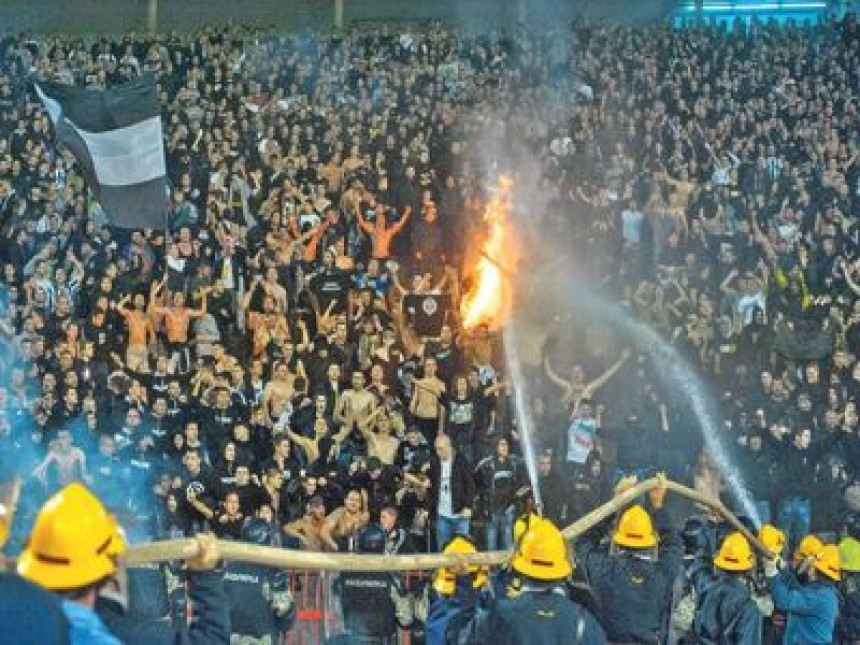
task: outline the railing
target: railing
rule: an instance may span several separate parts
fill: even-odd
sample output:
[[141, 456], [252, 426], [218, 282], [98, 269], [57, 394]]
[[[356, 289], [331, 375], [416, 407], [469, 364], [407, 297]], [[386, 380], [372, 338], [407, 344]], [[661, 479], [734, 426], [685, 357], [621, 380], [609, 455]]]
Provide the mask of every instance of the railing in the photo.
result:
[[[332, 596], [332, 584], [337, 574], [307, 570], [291, 572], [290, 589], [297, 610], [295, 623], [284, 636], [283, 641], [286, 645], [320, 645], [332, 636], [342, 632], [343, 626], [336, 611]], [[426, 573], [418, 571], [402, 572], [402, 580], [407, 588], [415, 590], [418, 582], [426, 579]], [[411, 629], [403, 628], [398, 631], [397, 639], [398, 645], [412, 645]]]
[[[291, 645], [317, 645], [340, 631], [331, 585], [339, 571], [386, 571], [413, 580], [436, 568], [470, 565], [498, 566], [510, 561], [511, 553], [507, 551], [482, 552], [471, 554], [419, 554], [394, 556], [306, 552], [225, 541], [216, 541], [221, 557], [226, 560], [241, 561], [291, 571], [290, 586], [297, 609], [297, 622], [284, 638]], [[639, 483], [582, 517], [562, 531], [564, 535], [570, 541], [662, 484], [660, 478], [653, 478]], [[130, 546], [124, 558], [129, 565], [195, 558], [200, 553], [200, 543], [195, 539], [182, 539]], [[661, 480], [666, 490], [711, 509], [744, 535], [756, 549], [767, 556], [773, 555], [720, 501], [672, 481]], [[399, 642], [405, 645], [411, 641], [408, 632], [401, 630]]]

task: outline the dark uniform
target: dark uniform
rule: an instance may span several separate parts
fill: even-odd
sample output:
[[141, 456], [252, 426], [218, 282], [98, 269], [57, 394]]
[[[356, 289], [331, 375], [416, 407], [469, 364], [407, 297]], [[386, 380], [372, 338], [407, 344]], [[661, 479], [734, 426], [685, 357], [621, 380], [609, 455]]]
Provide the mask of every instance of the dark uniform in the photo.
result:
[[[680, 539], [670, 530], [661, 531], [662, 536], [657, 560], [641, 557], [635, 552], [623, 551], [614, 555], [602, 549], [592, 540], [586, 539], [578, 541], [576, 547], [577, 560], [581, 565], [593, 590], [600, 608], [598, 615], [601, 623], [606, 629], [609, 640], [615, 643], [659, 643], [667, 631], [674, 583], [682, 568], [683, 548]], [[669, 527], [664, 511], [654, 511], [654, 517], [664, 526]]]
[[295, 606], [290, 600], [286, 573], [263, 566], [239, 562], [230, 562], [225, 570], [224, 585], [229, 604], [232, 633], [261, 640], [267, 637], [274, 643], [280, 642], [281, 635], [291, 626], [295, 618]]
[[714, 573], [704, 566], [692, 574], [696, 600], [696, 610], [693, 625], [693, 637], [691, 642], [703, 645], [717, 645], [723, 643], [731, 643], [737, 645], [759, 645], [762, 641], [762, 615], [751, 595], [750, 589], [741, 577], [723, 573]]
[[[339, 598], [345, 632], [335, 642], [354, 644], [386, 644], [396, 642], [397, 626], [407, 626], [412, 618], [403, 616], [406, 597], [402, 592], [396, 578], [390, 574], [373, 572], [342, 573], [334, 583], [334, 593]], [[368, 524], [360, 530], [356, 541], [359, 553], [384, 553], [386, 537], [382, 528], [374, 524]]]
[[135, 566], [127, 570], [128, 580], [128, 616], [134, 620], [161, 619], [170, 615], [170, 606], [165, 568], [166, 565], [149, 563]]
[[517, 597], [499, 599], [488, 612], [475, 621], [473, 631], [465, 642], [481, 645], [599, 645], [606, 643], [605, 633], [594, 617], [569, 599], [562, 585], [534, 587], [527, 583]]
[[188, 571], [188, 593], [192, 604], [195, 609], [196, 616], [187, 629], [175, 630], [168, 620], [137, 620], [128, 614], [118, 602], [102, 597], [97, 600], [96, 611], [109, 630], [125, 645], [159, 645], [163, 644], [176, 645], [216, 645], [229, 643], [231, 629], [227, 604], [223, 586], [222, 573], [217, 571]]
[[396, 588], [394, 579], [390, 574], [370, 572], [342, 573], [335, 584], [335, 593], [339, 595], [344, 626], [348, 639], [343, 642], [373, 644], [394, 643], [397, 627], [396, 611], [392, 598], [392, 589]]

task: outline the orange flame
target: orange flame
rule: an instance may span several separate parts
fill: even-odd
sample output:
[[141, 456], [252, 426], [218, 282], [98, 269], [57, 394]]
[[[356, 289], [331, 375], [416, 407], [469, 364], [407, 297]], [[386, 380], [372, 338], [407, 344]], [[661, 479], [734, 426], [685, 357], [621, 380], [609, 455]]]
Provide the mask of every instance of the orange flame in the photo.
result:
[[514, 254], [508, 219], [510, 215], [513, 186], [513, 180], [508, 176], [501, 176], [485, 209], [483, 217], [489, 228], [489, 235], [482, 245], [480, 255], [474, 270], [474, 282], [470, 290], [463, 297], [460, 308], [463, 328], [468, 330], [484, 324], [493, 329], [500, 327], [505, 323], [510, 314], [511, 304], [511, 294], [508, 285], [508, 272], [513, 266]]

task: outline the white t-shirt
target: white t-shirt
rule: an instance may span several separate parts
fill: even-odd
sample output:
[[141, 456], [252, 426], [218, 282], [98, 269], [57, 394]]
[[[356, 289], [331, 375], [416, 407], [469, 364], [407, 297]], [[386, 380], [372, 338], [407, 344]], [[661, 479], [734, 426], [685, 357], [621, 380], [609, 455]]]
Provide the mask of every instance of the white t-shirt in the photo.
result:
[[449, 458], [448, 460], [441, 460], [440, 488], [439, 492], [438, 515], [446, 517], [454, 517], [455, 513], [453, 507], [451, 489], [451, 476], [453, 460]]
[[575, 463], [581, 465], [585, 464], [595, 445], [596, 425], [594, 419], [575, 419], [571, 423], [568, 429], [568, 444], [566, 458], [567, 463]]

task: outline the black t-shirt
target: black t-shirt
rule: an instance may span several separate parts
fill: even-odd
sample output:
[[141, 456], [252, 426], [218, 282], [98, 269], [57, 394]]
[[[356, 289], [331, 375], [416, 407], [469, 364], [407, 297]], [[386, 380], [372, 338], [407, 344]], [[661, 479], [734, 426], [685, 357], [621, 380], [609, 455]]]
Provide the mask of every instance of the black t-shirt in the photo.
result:
[[461, 399], [456, 397], [442, 399], [447, 411], [446, 420], [446, 428], [454, 446], [458, 448], [464, 445], [472, 445], [474, 441], [474, 435], [478, 413], [474, 398], [469, 396]]
[[311, 289], [317, 298], [320, 311], [324, 313], [332, 302], [336, 303], [332, 309], [332, 313], [342, 313], [346, 311], [350, 283], [348, 275], [338, 269], [333, 269], [319, 274], [311, 280]]
[[182, 482], [181, 493], [179, 497], [181, 511], [194, 532], [205, 529], [206, 519], [188, 500], [189, 493], [195, 495], [197, 500], [201, 502], [213, 511], [217, 510], [218, 501], [222, 498], [220, 482], [208, 470], [202, 469], [199, 473], [193, 476], [187, 469], [182, 476]]
[[411, 325], [420, 336], [439, 336], [446, 317], [447, 312], [451, 310], [451, 296], [447, 294], [409, 294], [404, 299], [404, 307]]

